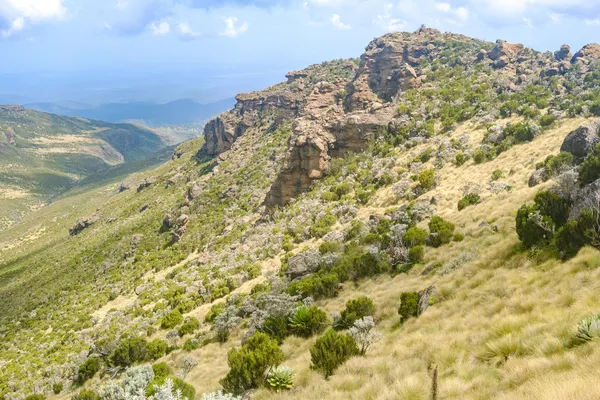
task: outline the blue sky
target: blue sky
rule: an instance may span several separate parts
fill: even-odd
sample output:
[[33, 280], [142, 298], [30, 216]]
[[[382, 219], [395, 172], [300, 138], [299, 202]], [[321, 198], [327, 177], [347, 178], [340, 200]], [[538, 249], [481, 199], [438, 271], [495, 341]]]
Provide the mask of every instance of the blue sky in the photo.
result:
[[40, 73], [103, 74], [113, 71], [125, 77], [129, 74], [144, 76], [160, 73], [191, 73], [195, 71], [210, 71], [215, 76], [222, 77], [271, 73], [280, 75], [283, 71], [334, 58], [359, 56], [370, 40], [387, 32], [402, 30], [413, 31], [421, 24], [447, 31], [452, 31], [492, 41], [498, 38], [520, 42], [540, 50], [557, 50], [562, 43], [569, 43], [575, 51], [586, 43], [600, 41], [600, 0], [265, 0], [0, 0], [0, 73]]

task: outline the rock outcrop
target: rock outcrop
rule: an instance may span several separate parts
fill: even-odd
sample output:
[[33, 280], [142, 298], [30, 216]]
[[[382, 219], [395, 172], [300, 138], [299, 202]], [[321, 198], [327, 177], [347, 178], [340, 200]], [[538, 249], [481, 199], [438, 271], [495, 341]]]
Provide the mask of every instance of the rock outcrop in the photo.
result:
[[291, 280], [299, 278], [315, 272], [318, 268], [321, 262], [321, 256], [319, 252], [315, 250], [308, 250], [298, 254], [290, 258], [288, 262], [288, 267], [286, 271], [286, 276]]
[[567, 44], [563, 44], [560, 48], [559, 50], [554, 53], [555, 58], [557, 61], [570, 60], [572, 57], [571, 49], [569, 45]]
[[588, 65], [591, 61], [600, 59], [600, 44], [592, 43], [586, 45], [580, 50], [575, 54], [571, 60], [572, 63], [582, 62]]
[[87, 228], [95, 223], [100, 219], [97, 215], [93, 215], [88, 217], [79, 219], [69, 230], [69, 232], [70, 236], [74, 236], [78, 234]]
[[520, 52], [524, 50], [524, 45], [520, 44], [512, 44], [507, 42], [503, 40], [498, 40], [494, 49], [488, 53], [488, 57], [494, 62], [493, 65], [496, 68], [503, 68], [507, 66], [516, 59]]
[[561, 152], [567, 152], [572, 154], [577, 160], [583, 160], [594, 148], [600, 142], [600, 138], [598, 134], [598, 125], [594, 124], [586, 124], [588, 125], [583, 125], [570, 133], [565, 139], [560, 149]]

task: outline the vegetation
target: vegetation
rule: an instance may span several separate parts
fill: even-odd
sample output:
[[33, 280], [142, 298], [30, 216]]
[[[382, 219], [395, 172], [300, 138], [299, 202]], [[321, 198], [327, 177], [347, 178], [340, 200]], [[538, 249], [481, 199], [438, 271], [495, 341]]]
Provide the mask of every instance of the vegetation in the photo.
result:
[[312, 363], [311, 368], [320, 372], [327, 378], [331, 376], [337, 368], [351, 357], [359, 354], [359, 350], [353, 338], [347, 334], [339, 333], [331, 329], [318, 339], [310, 350]]
[[418, 313], [418, 306], [419, 298], [418, 293], [414, 292], [402, 292], [400, 298], [400, 306], [398, 310], [398, 314], [400, 315], [400, 319], [402, 323], [412, 317], [416, 317]]
[[347, 329], [353, 326], [356, 321], [367, 316], [374, 316], [376, 308], [373, 302], [370, 298], [364, 296], [349, 301], [346, 303], [346, 307], [341, 313], [341, 317], [334, 327], [337, 329]]

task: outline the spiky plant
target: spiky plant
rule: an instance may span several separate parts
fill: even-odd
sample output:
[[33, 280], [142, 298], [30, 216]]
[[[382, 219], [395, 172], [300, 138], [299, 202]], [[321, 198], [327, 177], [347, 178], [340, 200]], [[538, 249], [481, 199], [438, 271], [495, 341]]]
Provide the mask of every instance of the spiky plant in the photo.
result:
[[600, 314], [591, 316], [581, 321], [578, 326], [578, 330], [576, 334], [577, 339], [582, 342], [587, 342], [600, 337]]
[[294, 381], [294, 371], [290, 367], [284, 366], [279, 366], [274, 368], [268, 373], [267, 380], [269, 386], [277, 392], [284, 390], [289, 390], [293, 387]]

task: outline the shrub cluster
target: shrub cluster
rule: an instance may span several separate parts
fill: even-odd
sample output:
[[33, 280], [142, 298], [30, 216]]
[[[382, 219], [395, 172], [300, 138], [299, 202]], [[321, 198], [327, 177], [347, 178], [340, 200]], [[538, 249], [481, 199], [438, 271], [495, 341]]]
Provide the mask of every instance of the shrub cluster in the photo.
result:
[[319, 337], [310, 350], [311, 358], [311, 368], [322, 373], [328, 379], [338, 367], [351, 357], [358, 355], [360, 351], [353, 338], [349, 334], [339, 333], [330, 328], [323, 336]]
[[374, 316], [376, 308], [372, 300], [365, 296], [364, 296], [350, 300], [346, 304], [346, 308], [341, 313], [340, 319], [335, 323], [334, 328], [337, 330], [349, 329], [358, 320], [367, 316]]
[[479, 203], [481, 199], [479, 195], [474, 193], [470, 193], [466, 195], [458, 202], [458, 211], [461, 211], [467, 207]]
[[454, 234], [455, 225], [449, 222], [438, 216], [433, 216], [429, 223], [429, 228], [430, 232], [429, 237], [429, 244], [433, 247], [439, 247], [444, 244], [450, 243]]
[[414, 292], [402, 292], [400, 298], [400, 306], [398, 310], [398, 314], [400, 315], [402, 323], [412, 317], [416, 317], [418, 314], [418, 307], [419, 297], [418, 293]]

